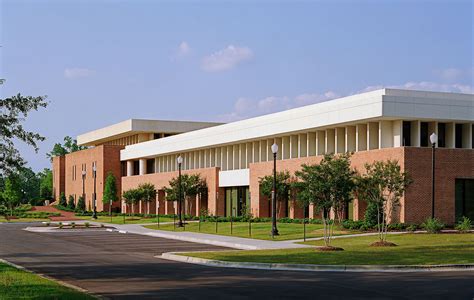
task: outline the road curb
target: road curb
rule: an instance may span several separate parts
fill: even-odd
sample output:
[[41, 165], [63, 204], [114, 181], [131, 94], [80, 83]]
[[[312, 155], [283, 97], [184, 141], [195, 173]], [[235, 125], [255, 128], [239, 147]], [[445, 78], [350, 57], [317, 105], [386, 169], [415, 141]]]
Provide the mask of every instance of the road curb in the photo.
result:
[[215, 267], [228, 268], [254, 269], [263, 270], [286, 271], [298, 271], [321, 272], [383, 272], [432, 272], [465, 271], [474, 271], [474, 264], [464, 264], [458, 265], [454, 264], [446, 265], [417, 266], [409, 265], [329, 265], [290, 264], [270, 263], [237, 262], [233, 262], [200, 258], [182, 255], [182, 252], [169, 252], [154, 257], [174, 261]]
[[87, 290], [82, 288], [65, 282], [54, 278], [44, 274], [35, 272], [28, 269], [24, 267], [0, 258], [0, 262], [8, 265], [17, 269], [33, 274], [45, 279], [53, 281], [63, 286], [77, 291], [91, 296], [97, 298], [97, 299], [108, 300], [109, 298], [93, 293]]

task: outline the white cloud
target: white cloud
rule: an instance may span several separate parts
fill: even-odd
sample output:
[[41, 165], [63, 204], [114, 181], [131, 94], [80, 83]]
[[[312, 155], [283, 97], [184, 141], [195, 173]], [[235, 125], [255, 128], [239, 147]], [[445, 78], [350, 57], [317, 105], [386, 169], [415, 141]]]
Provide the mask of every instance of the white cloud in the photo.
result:
[[249, 60], [253, 57], [253, 53], [250, 48], [246, 47], [240, 47], [229, 45], [229, 46], [210, 55], [203, 58], [201, 67], [204, 71], [213, 72], [217, 72], [222, 71], [229, 70], [241, 63]]
[[68, 79], [84, 78], [92, 75], [95, 74], [95, 71], [90, 69], [84, 68], [66, 68], [64, 71], [64, 77]]
[[463, 76], [468, 74], [468, 72], [462, 69], [454, 68], [446, 68], [448, 69], [436, 70], [435, 73], [442, 79], [448, 81], [455, 81], [463, 77]]
[[185, 56], [191, 53], [191, 49], [189, 45], [186, 41], [184, 41], [180, 43], [177, 50], [177, 55], [180, 56]]
[[260, 99], [239, 98], [234, 104], [234, 110], [230, 113], [219, 116], [219, 120], [226, 122], [234, 121], [256, 116], [272, 113], [315, 103], [329, 100], [338, 97], [338, 95], [331, 91], [321, 94], [302, 94], [294, 97], [284, 96], [271, 96]]

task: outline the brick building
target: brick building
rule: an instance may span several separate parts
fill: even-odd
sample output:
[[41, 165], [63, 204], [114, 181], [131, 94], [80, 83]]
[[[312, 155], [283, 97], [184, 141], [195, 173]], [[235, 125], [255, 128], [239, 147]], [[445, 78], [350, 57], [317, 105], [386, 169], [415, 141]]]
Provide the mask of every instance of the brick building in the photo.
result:
[[[437, 133], [438, 139], [436, 146], [435, 215], [447, 223], [452, 223], [463, 214], [474, 218], [474, 95], [449, 93], [413, 91], [393, 89], [383, 89], [245, 120], [209, 127], [215, 124], [173, 132], [178, 134], [152, 139], [150, 130], [140, 138], [138, 132], [118, 133], [103, 129], [80, 136], [78, 140], [80, 144], [96, 146], [83, 152], [98, 151], [98, 155], [111, 162], [109, 168], [104, 160], [97, 160], [98, 166], [103, 166], [102, 177], [115, 164], [118, 174], [121, 169], [121, 191], [127, 190], [145, 182], [153, 183], [158, 191], [157, 199], [147, 207], [140, 205], [134, 211], [169, 213], [175, 212], [173, 204], [165, 201], [164, 188], [170, 179], [177, 176], [176, 157], [181, 156], [183, 173], [200, 174], [206, 181], [209, 188], [206, 199], [195, 199], [187, 209], [190, 214], [198, 214], [201, 208], [207, 208], [209, 213], [220, 215], [239, 214], [244, 205], [250, 208], [254, 216], [266, 217], [270, 215], [270, 202], [260, 194], [258, 178], [272, 173], [272, 155], [270, 147], [274, 142], [279, 146], [277, 168], [293, 173], [304, 163], [318, 163], [325, 153], [339, 153], [352, 152], [351, 162], [354, 168], [362, 170], [365, 163], [378, 160], [397, 159], [403, 170], [409, 172], [414, 182], [408, 189], [393, 219], [402, 222], [419, 223], [431, 214], [431, 145], [429, 139], [430, 133]], [[70, 173], [73, 165], [91, 164], [91, 159], [97, 156], [75, 153], [53, 160], [55, 186], [67, 194], [80, 192]], [[365, 203], [354, 200], [350, 207], [349, 218], [358, 219], [364, 218]], [[303, 217], [303, 211], [291, 198], [284, 212], [280, 212], [280, 216]], [[308, 211], [310, 217], [317, 217], [319, 213], [309, 206]], [[124, 143], [131, 135], [136, 136], [133, 143]], [[86, 176], [86, 187], [90, 194], [90, 179]], [[155, 132], [161, 132], [158, 125]]]

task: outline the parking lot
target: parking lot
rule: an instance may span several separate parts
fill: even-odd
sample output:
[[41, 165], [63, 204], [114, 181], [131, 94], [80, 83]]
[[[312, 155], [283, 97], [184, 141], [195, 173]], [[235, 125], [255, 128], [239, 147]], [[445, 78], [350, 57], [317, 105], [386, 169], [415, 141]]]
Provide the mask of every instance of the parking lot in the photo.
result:
[[148, 298], [163, 299], [244, 299], [252, 298], [267, 299], [309, 298], [322, 297], [329, 299], [368, 299], [393, 299], [395, 294], [397, 299], [472, 299], [474, 295], [474, 272], [416, 273], [348, 273], [333, 272], [329, 273], [268, 271], [214, 268], [162, 260], [153, 256], [170, 251], [196, 251], [225, 249], [219, 247], [131, 234], [122, 234], [115, 232], [84, 232], [36, 233], [24, 231], [25, 224], [0, 224], [0, 257], [36, 272], [41, 273], [80, 287], [107, 298], [118, 299], [144, 299]]

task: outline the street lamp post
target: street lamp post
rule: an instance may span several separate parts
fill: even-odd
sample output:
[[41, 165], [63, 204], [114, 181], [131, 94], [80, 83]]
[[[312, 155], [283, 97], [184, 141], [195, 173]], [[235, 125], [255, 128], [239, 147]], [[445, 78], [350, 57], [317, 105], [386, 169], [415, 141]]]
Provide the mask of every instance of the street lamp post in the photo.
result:
[[178, 206], [179, 220], [178, 225], [179, 227], [183, 227], [184, 226], [182, 218], [182, 205], [181, 201], [182, 201], [181, 197], [182, 191], [181, 192], [182, 187], [181, 178], [181, 167], [183, 160], [181, 156], [178, 156], [176, 160], [178, 165]]
[[96, 202], [97, 201], [96, 196], [96, 174], [97, 168], [96, 170], [96, 165], [94, 162], [93, 166], [93, 170], [94, 186], [93, 206], [93, 213], [92, 217], [93, 219], [97, 219]]
[[271, 150], [273, 154], [273, 160], [274, 164], [273, 169], [273, 178], [272, 199], [272, 227], [271, 234], [272, 238], [279, 235], [277, 227], [276, 218], [276, 166], [276, 158], [278, 151], [278, 146], [275, 142], [271, 147]]
[[82, 170], [82, 196], [85, 204], [85, 186], [84, 182], [85, 182], [86, 171], [84, 170]]
[[431, 218], [435, 218], [435, 148], [438, 138], [435, 132], [430, 135], [430, 140], [432, 147], [432, 207]]

